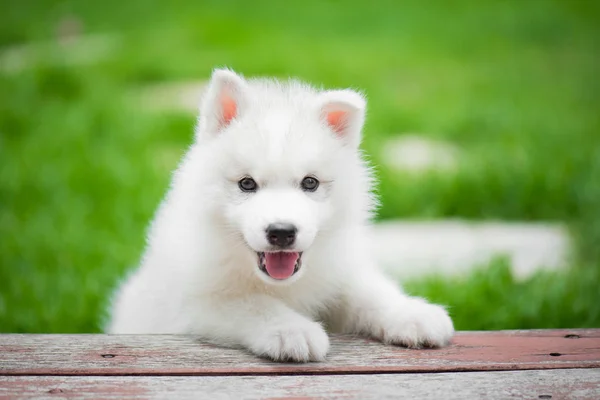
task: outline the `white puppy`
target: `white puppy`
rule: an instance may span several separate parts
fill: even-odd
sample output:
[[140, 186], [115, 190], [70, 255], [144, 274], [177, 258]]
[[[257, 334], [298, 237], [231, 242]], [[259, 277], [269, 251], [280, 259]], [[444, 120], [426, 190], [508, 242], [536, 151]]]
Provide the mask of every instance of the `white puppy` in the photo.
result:
[[326, 330], [371, 336], [389, 344], [413, 347], [446, 345], [453, 334], [453, 324], [444, 308], [406, 295], [374, 265], [366, 231], [374, 200], [371, 194], [372, 176], [359, 151], [366, 102], [360, 94], [351, 90], [318, 91], [297, 81], [247, 80], [229, 70], [215, 70], [203, 100], [194, 143], [174, 175], [170, 191], [160, 207], [151, 226], [147, 248], [140, 267], [125, 282], [115, 295], [109, 333], [163, 333], [196, 334], [223, 345], [245, 347], [254, 353], [274, 360], [317, 361], [325, 359], [329, 346]]

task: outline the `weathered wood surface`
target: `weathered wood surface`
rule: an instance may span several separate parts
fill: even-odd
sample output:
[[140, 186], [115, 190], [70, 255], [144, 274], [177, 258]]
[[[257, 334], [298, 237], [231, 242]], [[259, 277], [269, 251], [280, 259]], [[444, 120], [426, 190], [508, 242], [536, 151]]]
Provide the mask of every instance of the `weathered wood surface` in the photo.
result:
[[0, 376], [0, 398], [12, 399], [45, 398], [109, 399], [114, 398], [145, 399], [150, 398], [173, 399], [313, 399], [387, 399], [391, 398], [498, 399], [516, 398], [537, 399], [598, 399], [600, 395], [600, 370], [584, 369], [547, 370], [421, 374], [333, 375], [309, 376], [240, 376], [236, 377], [162, 376], [61, 376]]
[[332, 336], [332, 347], [326, 363], [280, 364], [260, 359], [241, 350], [223, 348], [203, 343], [191, 336], [139, 335], [0, 335], [0, 375], [209, 375], [356, 374], [407, 372], [491, 371], [572, 368], [600, 368], [600, 329], [583, 330], [556, 330], [477, 332], [461, 332], [456, 335], [451, 346], [442, 349], [416, 350], [387, 346], [363, 338], [344, 336]]

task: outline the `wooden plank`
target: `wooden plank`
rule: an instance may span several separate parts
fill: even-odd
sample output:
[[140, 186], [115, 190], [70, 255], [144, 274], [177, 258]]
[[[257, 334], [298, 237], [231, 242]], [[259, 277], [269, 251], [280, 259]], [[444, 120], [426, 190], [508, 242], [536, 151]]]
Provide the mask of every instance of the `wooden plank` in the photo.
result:
[[462, 332], [457, 334], [451, 346], [442, 349], [414, 350], [383, 345], [375, 341], [349, 336], [336, 336], [332, 338], [332, 349], [326, 362], [300, 364], [276, 363], [258, 358], [242, 350], [228, 349], [204, 343], [190, 336], [149, 335], [0, 335], [0, 375], [253, 375], [276, 374], [314, 374], [469, 371], [575, 368], [600, 368], [600, 329], [587, 330], [557, 330], [478, 332]]
[[433, 398], [466, 399], [482, 398], [491, 399], [522, 398], [543, 399], [596, 399], [600, 397], [600, 370], [584, 369], [572, 370], [548, 370], [422, 374], [337, 375], [305, 376], [257, 376], [233, 377], [119, 376], [106, 377], [94, 376], [45, 377], [41, 376], [0, 376], [0, 398], [48, 398], [107, 399], [114, 398], [145, 399], [149, 398], [204, 399], [244, 398], [249, 399], [340, 399]]

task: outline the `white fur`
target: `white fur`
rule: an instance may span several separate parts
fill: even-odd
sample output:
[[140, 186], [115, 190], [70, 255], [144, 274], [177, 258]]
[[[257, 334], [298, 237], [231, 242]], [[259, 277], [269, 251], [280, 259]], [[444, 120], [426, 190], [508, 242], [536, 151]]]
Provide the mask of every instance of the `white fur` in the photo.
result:
[[[148, 244], [141, 265], [124, 283], [116, 294], [108, 331], [112, 333], [161, 333], [196, 334], [223, 345], [242, 346], [257, 354], [276, 360], [317, 361], [324, 359], [330, 345], [325, 330], [361, 334], [377, 338], [386, 343], [413, 347], [446, 345], [453, 333], [452, 322], [444, 308], [406, 295], [374, 265], [365, 231], [374, 202], [371, 192], [372, 177], [358, 149], [365, 112], [365, 99], [352, 90], [318, 91], [296, 81], [247, 80], [229, 70], [215, 70], [202, 104], [195, 140], [173, 178], [171, 189], [159, 209], [149, 231]], [[256, 252], [269, 248], [264, 231], [267, 224], [282, 221], [294, 223], [299, 231], [294, 251], [303, 251], [303, 264], [298, 273], [283, 281], [276, 281], [259, 270]], [[314, 175], [322, 182], [316, 192], [303, 192], [298, 184], [306, 175]], [[261, 187], [256, 193], [243, 193], [238, 186], [238, 179], [250, 175]], [[326, 119], [330, 112], [341, 112], [343, 123], [335, 127]], [[227, 119], [223, 104], [235, 104], [235, 118]]]

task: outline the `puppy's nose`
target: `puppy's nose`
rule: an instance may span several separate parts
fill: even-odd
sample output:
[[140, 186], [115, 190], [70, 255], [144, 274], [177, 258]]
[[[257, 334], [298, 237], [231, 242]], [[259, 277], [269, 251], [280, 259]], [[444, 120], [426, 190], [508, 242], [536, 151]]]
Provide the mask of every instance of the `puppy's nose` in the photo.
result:
[[296, 227], [292, 224], [288, 223], [274, 223], [267, 226], [266, 233], [268, 242], [272, 245], [280, 247], [284, 247], [291, 246], [295, 241], [297, 231]]

